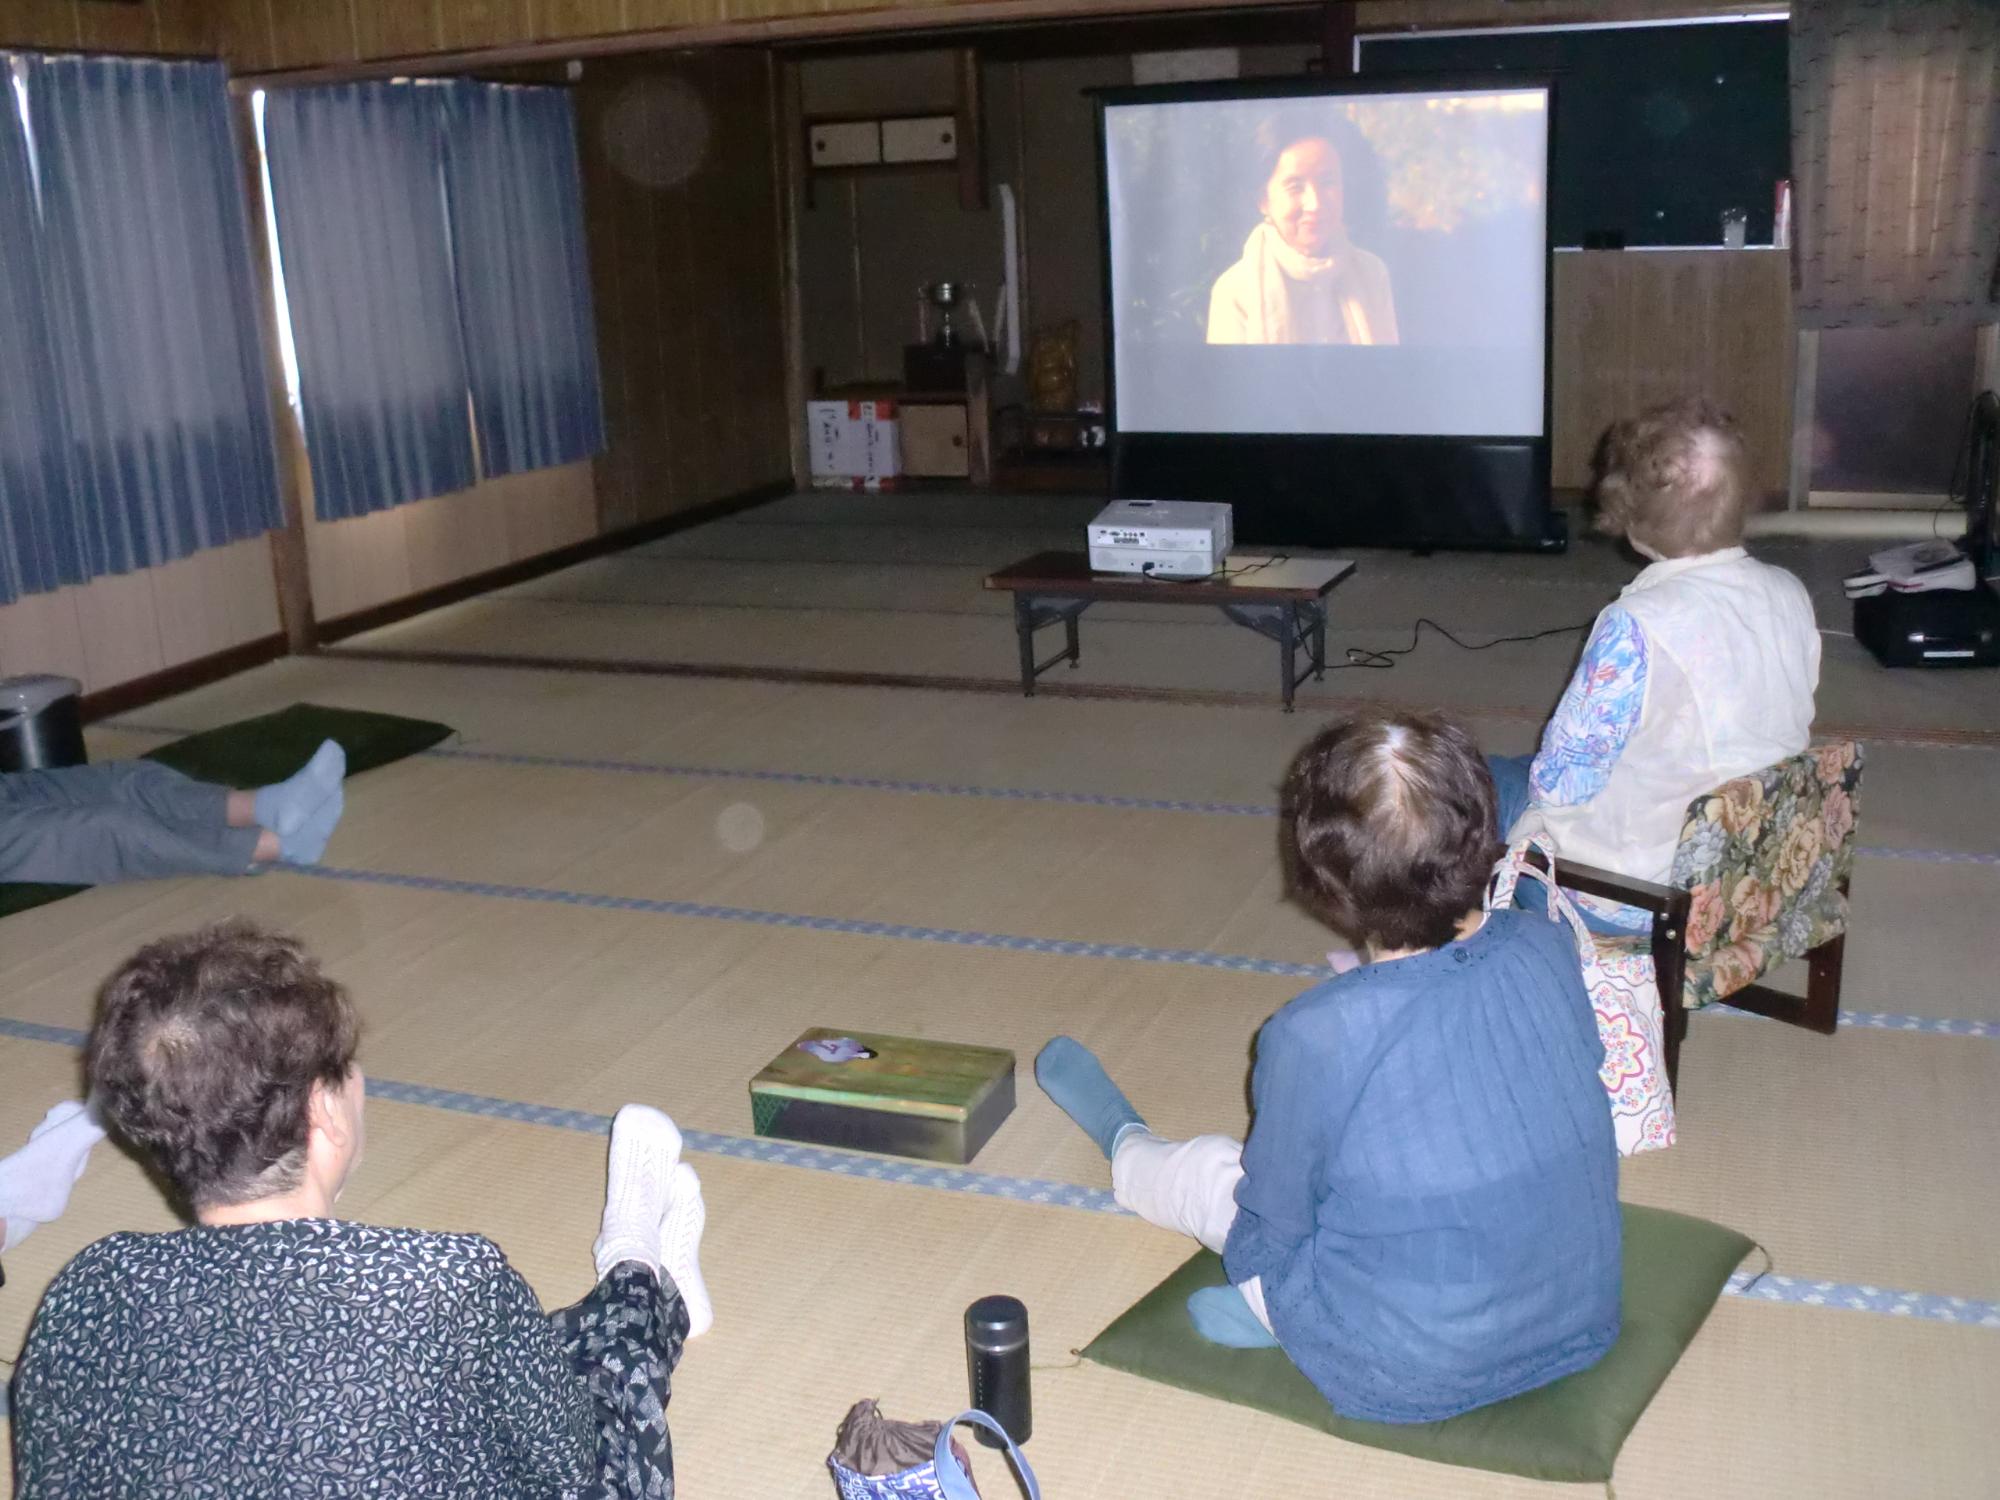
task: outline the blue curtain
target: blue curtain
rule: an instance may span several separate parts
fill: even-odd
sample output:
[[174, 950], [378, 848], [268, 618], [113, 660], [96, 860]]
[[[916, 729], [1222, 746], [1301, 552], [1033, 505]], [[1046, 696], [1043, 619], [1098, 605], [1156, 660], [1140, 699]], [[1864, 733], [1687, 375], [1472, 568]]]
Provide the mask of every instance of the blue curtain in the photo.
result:
[[84, 570], [93, 575], [156, 565], [282, 525], [266, 372], [259, 332], [241, 171], [222, 66], [60, 56], [26, 62], [29, 111], [41, 188], [41, 226], [56, 374], [71, 441], [70, 463]]
[[495, 476], [580, 460], [602, 450], [605, 441], [582, 212], [582, 189], [572, 104], [565, 90], [467, 83], [453, 84], [448, 97], [446, 175], [458, 298], [483, 471]]
[[0, 469], [0, 603], [85, 579], [76, 523], [67, 431], [58, 390], [48, 323], [36, 200], [25, 135], [11, 90], [0, 96]]
[[467, 402], [467, 377], [443, 204], [441, 160], [445, 89], [411, 84], [371, 83], [270, 92], [265, 105], [265, 136], [286, 292], [299, 364], [300, 397], [318, 516], [332, 521], [471, 486], [476, 477]]

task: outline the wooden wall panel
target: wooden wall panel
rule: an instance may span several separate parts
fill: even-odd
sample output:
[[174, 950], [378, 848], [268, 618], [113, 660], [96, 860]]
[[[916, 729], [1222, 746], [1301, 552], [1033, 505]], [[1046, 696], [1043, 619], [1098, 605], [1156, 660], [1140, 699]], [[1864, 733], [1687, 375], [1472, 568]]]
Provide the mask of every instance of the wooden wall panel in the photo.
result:
[[0, 14], [0, 42], [20, 47], [75, 48], [82, 45], [82, 33], [77, 0], [13, 0]]
[[[978, 0], [910, 0], [886, 7], [881, 0], [268, 0], [211, 0], [222, 13], [222, 48], [243, 72], [270, 68], [273, 53], [286, 53], [286, 67], [339, 66], [442, 52], [469, 53], [484, 49], [515, 49], [536, 43], [632, 36], [648, 47], [674, 43], [666, 34], [679, 30], [699, 31], [702, 43], [729, 42], [728, 28], [742, 28], [744, 40], [761, 40], [776, 25], [827, 32], [826, 17], [835, 12], [857, 12], [852, 25], [874, 31], [937, 26], [949, 7], [952, 25], [977, 21]], [[1129, 13], [1129, 0], [994, 0], [995, 23], [1012, 23], [1026, 18], [1121, 17]], [[351, 16], [359, 54], [340, 39], [337, 26], [326, 29], [319, 56], [299, 56], [308, 44], [288, 41], [280, 45], [272, 32], [323, 27], [318, 16], [299, 26], [297, 13], [321, 8]], [[1209, 0], [1155, 0], [1162, 10], [1209, 9]], [[1239, 0], [1250, 5], [1293, 6], [1297, 0]], [[12, 0], [16, 3], [60, 5], [64, 0]]]
[[95, 0], [0, 0], [0, 46], [107, 52], [213, 55], [220, 49], [222, 0], [144, 0], [137, 4], [110, 4]]
[[88, 50], [106, 52], [144, 52], [158, 50], [158, 30], [150, 8], [136, 5], [85, 3], [81, 0], [77, 4], [80, 45]]
[[[266, 0], [207, 0], [215, 14], [223, 54], [237, 72], [253, 72], [276, 67], [276, 48], [270, 7]], [[339, 61], [347, 59], [329, 57], [326, 61]], [[345, 12], [345, 3], [338, 6]]]
[[279, 630], [268, 542], [260, 537], [198, 554], [154, 569], [100, 578], [85, 584], [28, 596], [0, 608], [0, 674], [50, 670], [79, 678], [88, 692], [101, 690], [274, 635]]
[[305, 526], [307, 556], [315, 616], [320, 622], [413, 593], [405, 530], [409, 505], [329, 524], [316, 520], [308, 499]]
[[1594, 444], [1606, 425], [1622, 414], [1683, 394], [1708, 394], [1733, 412], [1743, 426], [1758, 490], [1768, 496], [1786, 492], [1789, 462], [1793, 347], [1788, 259], [1783, 251], [1562, 252], [1555, 257], [1552, 369], [1552, 477], [1558, 488], [1586, 485]]
[[[979, 0], [635, 0], [209, 0], [222, 15], [223, 44], [240, 68], [270, 67], [273, 53], [287, 55], [287, 66], [328, 65], [548, 41], [740, 26], [748, 30], [791, 21], [825, 29], [828, 15], [856, 11], [855, 24], [874, 31], [936, 27], [950, 9], [954, 25], [978, 20]], [[1359, 31], [1478, 25], [1558, 24], [1582, 21], [1637, 21], [1769, 11], [1769, 0], [1357, 0], [1356, 26]], [[1006, 0], [998, 21], [1128, 15], [1129, 0]], [[76, 0], [6, 0], [12, 6], [41, 11], [71, 12]], [[351, 44], [316, 12], [335, 12], [350, 18], [356, 43]], [[1160, 10], [1209, 9], [1208, 0], [1154, 0]], [[318, 40], [308, 43], [283, 36], [289, 31], [311, 32]], [[1290, 5], [1296, 0], [1243, 0], [1249, 4]]]
[[215, 654], [230, 647], [276, 634], [280, 627], [269, 546], [261, 539], [233, 546], [210, 549], [151, 571], [150, 578], [162, 666], [169, 666]]
[[305, 530], [315, 612], [322, 622], [379, 606], [586, 540], [597, 533], [597, 504], [592, 461], [484, 481], [470, 489], [331, 524], [308, 517]]
[[210, 0], [153, 0], [151, 7], [157, 26], [156, 48], [161, 52], [212, 55], [219, 53], [221, 32], [218, 7]]
[[0, 608], [0, 676], [46, 671], [84, 679], [87, 687], [104, 686], [87, 681], [84, 650], [75, 601], [76, 589], [64, 589], [52, 592], [28, 595]]
[[529, 0], [529, 34], [536, 38], [572, 38], [616, 33], [626, 25], [623, 0]]
[[[711, 51], [671, 59], [591, 63], [577, 91], [594, 292], [610, 445], [597, 467], [600, 525], [607, 530], [673, 515], [790, 476], [790, 415], [785, 402], [782, 241], [773, 170], [773, 71], [759, 53]], [[679, 147], [707, 130], [699, 158], [684, 158]]]
[[76, 605], [80, 637], [84, 647], [85, 685], [123, 682], [161, 670], [166, 664], [154, 611], [152, 579], [146, 571], [100, 577], [76, 592]]
[[268, 55], [274, 67], [309, 66], [323, 59], [352, 60], [360, 56], [355, 14], [345, 0], [317, 0], [313, 3], [285, 3], [281, 0], [277, 6], [267, 8], [264, 19], [268, 26], [276, 15], [282, 15], [282, 23], [272, 25]]
[[[352, 0], [359, 56], [365, 59], [409, 56], [444, 49], [443, 6], [432, 0]], [[333, 57], [332, 62], [346, 61], [344, 57]]]
[[1357, 30], [1529, 25], [1568, 25], [1582, 23], [1669, 21], [1691, 17], [1770, 13], [1775, 6], [1755, 0], [1357, 0]]
[[529, 0], [452, 0], [451, 4], [440, 8], [439, 20], [443, 46], [450, 49], [463, 49], [519, 42], [532, 36]]

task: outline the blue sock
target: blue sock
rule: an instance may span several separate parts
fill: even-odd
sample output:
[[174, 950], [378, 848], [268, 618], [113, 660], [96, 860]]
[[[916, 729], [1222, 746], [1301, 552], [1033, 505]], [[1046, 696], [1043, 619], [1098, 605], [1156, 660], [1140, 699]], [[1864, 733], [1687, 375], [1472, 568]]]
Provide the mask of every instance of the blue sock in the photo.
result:
[[1070, 1037], [1059, 1036], [1048, 1043], [1036, 1057], [1035, 1072], [1039, 1085], [1097, 1144], [1107, 1159], [1111, 1158], [1119, 1132], [1128, 1125], [1143, 1126], [1145, 1122], [1105, 1072], [1096, 1055]]
[[1226, 1347], [1247, 1349], [1277, 1347], [1278, 1341], [1255, 1316], [1239, 1289], [1233, 1285], [1202, 1288], [1189, 1295], [1186, 1306], [1196, 1331], [1206, 1340]]
[[281, 840], [299, 833], [343, 782], [346, 764], [344, 751], [338, 742], [330, 739], [323, 741], [310, 760], [287, 780], [256, 790], [253, 813], [257, 824], [277, 834]]
[[337, 782], [332, 791], [307, 818], [304, 824], [289, 833], [280, 835], [280, 855], [285, 861], [296, 864], [317, 864], [324, 853], [327, 844], [344, 811], [344, 788]]

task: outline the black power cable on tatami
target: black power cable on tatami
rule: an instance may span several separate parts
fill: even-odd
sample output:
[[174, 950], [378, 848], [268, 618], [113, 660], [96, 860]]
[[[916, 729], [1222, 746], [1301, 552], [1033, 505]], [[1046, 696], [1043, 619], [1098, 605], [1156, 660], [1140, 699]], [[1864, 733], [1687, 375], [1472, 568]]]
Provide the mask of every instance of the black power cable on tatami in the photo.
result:
[[1470, 643], [1462, 640], [1449, 629], [1427, 617], [1420, 617], [1413, 626], [1411, 643], [1407, 647], [1374, 649], [1355, 647], [1345, 648], [1345, 662], [1328, 662], [1328, 670], [1351, 668], [1386, 670], [1396, 666], [1396, 658], [1412, 653], [1418, 647], [1422, 629], [1427, 626], [1461, 649], [1468, 651], [1482, 651], [1502, 644], [1530, 642], [1545, 638], [1588, 630], [1593, 621], [1550, 628], [1528, 634], [1498, 637], [1482, 643]]

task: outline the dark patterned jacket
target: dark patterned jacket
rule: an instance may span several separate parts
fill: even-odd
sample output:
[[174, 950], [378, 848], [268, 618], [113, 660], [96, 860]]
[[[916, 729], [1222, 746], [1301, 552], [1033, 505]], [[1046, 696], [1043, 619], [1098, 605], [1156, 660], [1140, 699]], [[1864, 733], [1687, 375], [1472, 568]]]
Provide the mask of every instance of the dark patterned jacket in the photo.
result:
[[37, 1314], [15, 1380], [12, 1417], [21, 1500], [115, 1497], [398, 1496], [548, 1498], [594, 1482], [596, 1434], [588, 1392], [572, 1371], [536, 1298], [496, 1245], [483, 1238], [305, 1218], [266, 1224], [110, 1236], [86, 1248], [52, 1283]]

